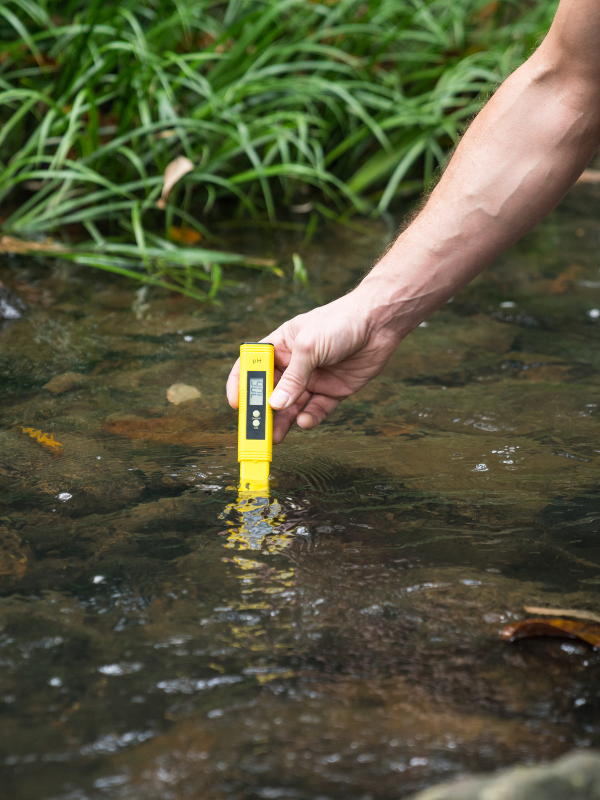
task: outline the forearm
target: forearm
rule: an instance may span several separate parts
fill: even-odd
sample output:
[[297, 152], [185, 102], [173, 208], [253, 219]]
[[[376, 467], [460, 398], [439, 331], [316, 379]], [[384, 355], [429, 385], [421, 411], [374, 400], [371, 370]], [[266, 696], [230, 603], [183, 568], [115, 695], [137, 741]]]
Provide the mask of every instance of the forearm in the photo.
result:
[[399, 340], [470, 281], [494, 259], [535, 225], [561, 200], [591, 159], [600, 141], [600, 88], [595, 76], [583, 75], [556, 57], [557, 47], [551, 40], [504, 83], [470, 127], [424, 209], [360, 285], [359, 292], [367, 306], [372, 307], [380, 325], [386, 327], [391, 335]]

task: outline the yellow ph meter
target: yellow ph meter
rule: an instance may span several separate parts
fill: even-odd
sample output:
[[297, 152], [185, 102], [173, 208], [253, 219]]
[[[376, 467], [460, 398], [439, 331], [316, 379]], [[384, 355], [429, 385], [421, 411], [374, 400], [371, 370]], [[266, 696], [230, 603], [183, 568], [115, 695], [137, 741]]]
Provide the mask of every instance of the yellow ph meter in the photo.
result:
[[238, 436], [238, 460], [240, 464], [240, 487], [242, 492], [268, 491], [269, 467], [272, 458], [273, 414], [267, 400], [273, 392], [274, 378], [274, 345], [267, 343], [243, 343], [240, 348], [239, 405]]

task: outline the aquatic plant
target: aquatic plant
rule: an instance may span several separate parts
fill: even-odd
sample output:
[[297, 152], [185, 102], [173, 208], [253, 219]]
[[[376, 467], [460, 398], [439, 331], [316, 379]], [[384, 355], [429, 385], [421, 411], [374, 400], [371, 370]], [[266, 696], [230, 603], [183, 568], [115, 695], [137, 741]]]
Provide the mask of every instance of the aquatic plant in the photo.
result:
[[[483, 97], [524, 58], [549, 25], [555, 4], [480, 0], [346, 0], [322, 3], [305, 0], [190, 0], [186, 4], [167, 0], [70, 0], [5, 0], [0, 7], [0, 202], [7, 211], [1, 225], [6, 233], [30, 240], [56, 230], [71, 247], [59, 257], [172, 287], [201, 299], [215, 295], [222, 280], [222, 266], [249, 262], [241, 256], [199, 246], [181, 247], [182, 239], [169, 234], [175, 229], [191, 230], [207, 241], [215, 241], [217, 211], [238, 220], [250, 218], [274, 223], [291, 208], [308, 214], [312, 231], [320, 216], [343, 220], [357, 212], [376, 215], [385, 212], [397, 196], [420, 191], [430, 179]], [[161, 201], [164, 171], [177, 158], [189, 159], [193, 166]], [[209, 292], [201, 292], [196, 284], [209, 281]]]

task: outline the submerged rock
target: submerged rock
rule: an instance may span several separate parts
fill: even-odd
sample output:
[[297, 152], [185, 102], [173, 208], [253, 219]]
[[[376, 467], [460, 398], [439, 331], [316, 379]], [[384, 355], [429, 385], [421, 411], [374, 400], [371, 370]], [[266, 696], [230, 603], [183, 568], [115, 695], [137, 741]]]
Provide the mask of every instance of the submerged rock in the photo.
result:
[[26, 308], [25, 303], [16, 295], [0, 282], [0, 325], [5, 321], [20, 319]]
[[594, 800], [600, 796], [600, 753], [596, 751], [575, 751], [548, 765], [528, 766], [519, 766], [488, 777], [462, 779], [431, 788], [414, 796], [412, 800]]
[[176, 405], [200, 398], [201, 394], [197, 388], [183, 383], [176, 383], [171, 385], [167, 391], [167, 398], [169, 402]]
[[83, 384], [88, 378], [88, 376], [83, 374], [72, 372], [68, 372], [54, 376], [49, 382], [45, 384], [44, 388], [55, 394], [63, 393]]

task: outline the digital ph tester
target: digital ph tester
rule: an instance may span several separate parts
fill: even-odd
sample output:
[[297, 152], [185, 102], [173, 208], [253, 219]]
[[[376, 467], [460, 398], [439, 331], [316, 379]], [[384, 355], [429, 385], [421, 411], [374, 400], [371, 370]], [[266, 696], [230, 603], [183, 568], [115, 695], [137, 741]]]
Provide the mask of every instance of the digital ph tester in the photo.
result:
[[238, 460], [240, 464], [240, 477], [241, 491], [255, 492], [268, 489], [269, 470], [272, 457], [273, 414], [267, 400], [273, 392], [274, 378], [274, 345], [267, 343], [244, 343], [240, 348], [239, 405], [238, 436]]

